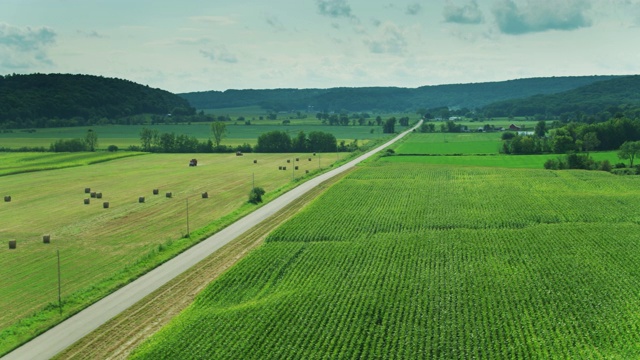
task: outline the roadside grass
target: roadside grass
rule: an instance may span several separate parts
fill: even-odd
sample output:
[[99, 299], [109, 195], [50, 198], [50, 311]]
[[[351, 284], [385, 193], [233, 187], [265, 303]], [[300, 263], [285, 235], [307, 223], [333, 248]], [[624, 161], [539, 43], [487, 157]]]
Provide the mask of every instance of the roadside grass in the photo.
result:
[[[0, 177], [0, 189], [13, 200], [0, 203], [0, 239], [4, 244], [0, 251], [0, 305], [3, 309], [0, 320], [0, 354], [5, 353], [70, 316], [192, 245], [254, 210], [256, 206], [245, 203], [253, 182], [266, 190], [265, 201], [271, 200], [304, 180], [328, 168], [337, 159], [341, 160], [352, 154], [249, 154], [240, 157], [233, 154], [153, 154], [125, 158], [93, 165], [27, 173]], [[62, 314], [59, 314], [57, 299], [57, 249], [61, 256]], [[85, 187], [103, 194], [102, 199], [91, 198], [84, 191]], [[8, 239], [17, 239], [17, 249], [9, 250], [6, 246]], [[194, 157], [199, 159], [199, 167], [188, 167], [188, 160]], [[43, 244], [42, 237], [45, 233], [51, 236], [51, 244]], [[287, 171], [278, 170], [278, 166], [287, 166]], [[151, 192], [156, 188], [160, 190], [156, 197]], [[200, 197], [203, 192], [208, 192], [208, 199]], [[109, 202], [109, 209], [102, 206], [104, 201]], [[90, 198], [90, 204], [83, 204], [85, 198]], [[141, 196], [145, 197], [145, 203], [138, 202]], [[185, 218], [188, 203], [189, 221]], [[172, 192], [171, 198], [166, 197], [166, 192]], [[186, 238], [188, 226], [191, 236]], [[300, 166], [297, 171], [290, 166]]]

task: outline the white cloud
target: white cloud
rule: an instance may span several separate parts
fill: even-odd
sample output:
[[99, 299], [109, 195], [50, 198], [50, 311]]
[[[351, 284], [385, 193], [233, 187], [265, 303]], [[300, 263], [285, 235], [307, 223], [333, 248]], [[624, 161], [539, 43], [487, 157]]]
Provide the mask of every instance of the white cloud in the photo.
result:
[[443, 12], [445, 22], [463, 24], [478, 24], [483, 22], [483, 15], [478, 5], [477, 1], [473, 0], [461, 6], [456, 6], [450, 2], [444, 7]]
[[379, 27], [374, 39], [365, 40], [365, 43], [371, 52], [376, 53], [388, 53], [398, 55], [405, 52], [407, 45], [407, 41], [403, 32], [396, 24], [390, 22], [386, 22]]
[[57, 35], [54, 30], [44, 27], [33, 29], [29, 27], [21, 28], [2, 23], [0, 23], [0, 66], [8, 68], [29, 68], [33, 66], [42, 64], [51, 65], [53, 61], [49, 58], [48, 51], [49, 47], [54, 44]]
[[316, 0], [318, 11], [321, 15], [330, 17], [335, 18], [343, 17], [350, 18], [354, 17], [351, 12], [351, 8], [348, 3], [344, 0]]
[[218, 47], [220, 48], [209, 50], [200, 50], [200, 54], [204, 57], [212, 61], [228, 63], [237, 63], [238, 61], [237, 57], [233, 53], [229, 52], [225, 46]]
[[527, 0], [522, 4], [518, 4], [513, 0], [501, 0], [494, 5], [493, 12], [500, 31], [506, 34], [516, 35], [534, 32], [541, 32], [551, 30], [574, 30], [579, 28], [591, 26], [591, 20], [587, 17], [586, 12], [591, 8], [591, 3], [586, 0], [565, 0], [561, 1], [547, 0]]

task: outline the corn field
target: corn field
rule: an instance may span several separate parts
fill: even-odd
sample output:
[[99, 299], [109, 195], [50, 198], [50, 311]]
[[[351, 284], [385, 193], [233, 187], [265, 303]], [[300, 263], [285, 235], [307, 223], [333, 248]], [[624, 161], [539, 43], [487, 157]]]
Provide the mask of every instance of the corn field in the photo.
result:
[[479, 358], [537, 359], [560, 358], [640, 358], [640, 177], [617, 177], [606, 173], [573, 171], [553, 172], [544, 170], [467, 168], [377, 162], [361, 167], [271, 234], [265, 243], [202, 292], [188, 309], [136, 351], [133, 358], [353, 359], [360, 358], [407, 359], [428, 358], [466, 359]]

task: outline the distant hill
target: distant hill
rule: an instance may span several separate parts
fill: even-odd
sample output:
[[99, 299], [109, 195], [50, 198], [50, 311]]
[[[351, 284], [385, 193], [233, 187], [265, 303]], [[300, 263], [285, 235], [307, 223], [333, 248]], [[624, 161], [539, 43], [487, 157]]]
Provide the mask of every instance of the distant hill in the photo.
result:
[[10, 128], [91, 125], [107, 119], [111, 122], [115, 119], [120, 119], [141, 114], [166, 114], [174, 112], [181, 114], [191, 114], [195, 111], [186, 100], [165, 90], [155, 89], [125, 80], [87, 75], [55, 74], [32, 74], [28, 75], [16, 75], [0, 76], [0, 127]]
[[527, 97], [539, 94], [551, 94], [565, 91], [597, 82], [612, 79], [616, 76], [583, 76], [581, 77], [558, 77], [522, 79], [498, 82], [425, 86], [417, 88], [382, 87], [311, 89], [235, 90], [195, 92], [179, 94], [197, 109], [208, 109], [258, 106], [276, 111], [291, 110], [336, 111], [344, 110], [351, 111], [368, 111], [377, 110], [385, 112], [398, 111], [413, 111], [423, 108], [427, 109], [446, 106], [452, 108], [478, 108], [497, 101]]
[[550, 95], [538, 95], [526, 98], [502, 101], [487, 105], [481, 111], [487, 116], [493, 117], [508, 116], [534, 116], [540, 114], [550, 116], [558, 116], [572, 114], [582, 114], [593, 115], [606, 112], [608, 116], [626, 112], [630, 110], [640, 108], [640, 75], [617, 77], [609, 80], [597, 82], [567, 91]]

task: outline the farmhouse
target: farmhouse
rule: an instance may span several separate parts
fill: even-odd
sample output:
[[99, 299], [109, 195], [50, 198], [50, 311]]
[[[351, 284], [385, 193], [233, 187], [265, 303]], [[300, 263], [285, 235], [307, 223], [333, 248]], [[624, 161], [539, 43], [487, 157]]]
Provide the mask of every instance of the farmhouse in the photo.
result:
[[514, 124], [510, 124], [509, 129], [509, 130], [514, 131], [519, 131], [520, 129], [520, 127], [519, 127]]

